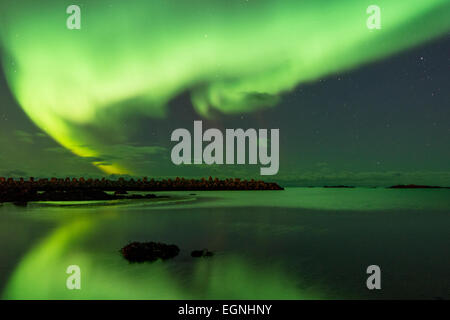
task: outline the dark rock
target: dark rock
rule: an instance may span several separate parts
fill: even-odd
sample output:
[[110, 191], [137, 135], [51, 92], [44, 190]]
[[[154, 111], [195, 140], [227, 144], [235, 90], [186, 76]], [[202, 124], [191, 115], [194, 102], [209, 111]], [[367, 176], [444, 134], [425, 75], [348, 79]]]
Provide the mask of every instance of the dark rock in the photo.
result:
[[28, 203], [29, 202], [23, 201], [16, 201], [18, 202], [13, 202], [14, 205], [23, 207], [27, 207]]
[[46, 191], [40, 195], [40, 200], [45, 201], [82, 201], [105, 200], [110, 200], [115, 197], [109, 195], [105, 192], [100, 190], [94, 190], [96, 189], [89, 190], [79, 189], [77, 190], [56, 190]]
[[131, 262], [137, 262], [154, 261], [160, 259], [164, 260], [172, 258], [179, 254], [180, 250], [176, 245], [168, 245], [163, 243], [149, 242], [132, 242], [120, 250], [125, 259]]
[[199, 257], [211, 257], [215, 254], [213, 252], [209, 251], [207, 250], [209, 249], [205, 249], [201, 250], [195, 250], [191, 252], [191, 256], [196, 258]]

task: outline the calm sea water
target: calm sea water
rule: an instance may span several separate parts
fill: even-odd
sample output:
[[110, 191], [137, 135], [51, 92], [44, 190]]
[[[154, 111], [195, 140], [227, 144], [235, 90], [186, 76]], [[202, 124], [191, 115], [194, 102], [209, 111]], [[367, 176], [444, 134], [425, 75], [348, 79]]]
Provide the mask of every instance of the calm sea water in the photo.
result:
[[[161, 200], [76, 203], [33, 203], [24, 208], [8, 204], [0, 205], [0, 287], [2, 298], [11, 299], [294, 299], [349, 299], [450, 298], [450, 190], [425, 190], [289, 188], [283, 191], [194, 192], [158, 193], [171, 195], [171, 200]], [[171, 260], [130, 265], [117, 251], [131, 241], [158, 241], [177, 244], [181, 250], [180, 255]], [[366, 288], [366, 268], [373, 263], [381, 267], [381, 290], [371, 291]], [[81, 269], [81, 290], [67, 290], [66, 285], [68, 265], [78, 265]], [[191, 250], [207, 248], [217, 253], [211, 258], [194, 259], [190, 257]]]

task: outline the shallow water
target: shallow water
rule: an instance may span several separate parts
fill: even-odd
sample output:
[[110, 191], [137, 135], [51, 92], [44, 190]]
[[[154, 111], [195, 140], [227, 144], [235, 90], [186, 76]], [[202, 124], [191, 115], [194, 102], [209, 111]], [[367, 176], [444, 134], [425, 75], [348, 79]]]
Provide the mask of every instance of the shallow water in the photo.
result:
[[[72, 299], [329, 299], [347, 299], [450, 298], [450, 228], [450, 189], [401, 190], [356, 188], [351, 189], [289, 188], [284, 191], [223, 191], [158, 193], [172, 198], [157, 200], [74, 203], [33, 203], [24, 208], [6, 204], [0, 205], [0, 288], [3, 298]], [[131, 264], [122, 258], [118, 250], [131, 241], [158, 241], [177, 244], [181, 250], [180, 255], [171, 260], [151, 263]], [[380, 265], [382, 290], [369, 291], [366, 287], [366, 267], [373, 264]], [[66, 285], [68, 265], [78, 265], [81, 269], [81, 290], [67, 290]], [[195, 259], [190, 257], [191, 250], [206, 248], [216, 253], [213, 258]]]

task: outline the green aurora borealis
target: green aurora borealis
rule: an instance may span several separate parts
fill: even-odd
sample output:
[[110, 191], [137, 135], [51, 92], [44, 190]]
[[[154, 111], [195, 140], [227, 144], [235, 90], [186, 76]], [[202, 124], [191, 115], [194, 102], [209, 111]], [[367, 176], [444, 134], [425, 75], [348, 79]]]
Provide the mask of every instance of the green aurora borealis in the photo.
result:
[[[373, 1], [304, 1], [294, 0], [272, 1], [213, 0], [178, 1], [174, 0], [130, 1], [18, 1], [2, 0], [0, 4], [0, 37], [3, 67], [11, 92], [28, 117], [44, 132], [76, 155], [87, 159], [108, 174], [157, 174], [136, 167], [129, 157], [120, 155], [114, 145], [134, 147], [126, 137], [135, 129], [133, 123], [116, 131], [115, 127], [131, 115], [163, 120], [170, 124], [168, 104], [186, 92], [198, 117], [220, 121], [221, 117], [230, 117], [256, 113], [271, 107], [276, 111], [284, 96], [301, 85], [314, 83], [321, 79], [360, 68], [445, 35], [450, 29], [449, 13], [450, 3], [445, 0], [377, 0], [376, 4], [382, 8], [382, 30], [370, 31], [366, 26], [366, 9]], [[82, 15], [81, 30], [67, 30], [65, 8], [70, 4], [80, 4]], [[149, 135], [145, 147], [149, 157], [163, 150], [162, 146], [153, 144]], [[310, 151], [300, 147], [290, 152], [306, 154]], [[115, 136], [114, 143], [109, 138], [104, 138], [105, 132]], [[105, 160], [105, 155], [115, 153], [117, 157]], [[176, 127], [167, 125], [165, 136]], [[277, 126], [266, 120], [266, 127], [272, 128]], [[304, 108], [300, 102], [289, 108]], [[448, 167], [439, 166], [437, 171], [447, 171]], [[415, 164], [415, 170], [421, 170], [420, 164]], [[141, 130], [152, 130], [145, 126]]]

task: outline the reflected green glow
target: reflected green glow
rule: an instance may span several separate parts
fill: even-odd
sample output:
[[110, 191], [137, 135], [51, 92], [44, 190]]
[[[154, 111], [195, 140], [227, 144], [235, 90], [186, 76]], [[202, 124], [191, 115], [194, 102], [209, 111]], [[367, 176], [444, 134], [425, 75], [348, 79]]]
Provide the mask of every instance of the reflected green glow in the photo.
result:
[[225, 261], [216, 259], [209, 261], [201, 260], [197, 262], [194, 277], [194, 290], [197, 289], [201, 292], [206, 289], [207, 295], [202, 295], [199, 297], [209, 299], [254, 299], [258, 300], [271, 299], [275, 300], [290, 299], [318, 299], [321, 297], [317, 290], [308, 289], [301, 292], [294, 282], [283, 273], [281, 268], [277, 268], [272, 265], [258, 268], [251, 268], [244, 259], [235, 257]]
[[[316, 188], [287, 188], [283, 191], [234, 191], [229, 193], [218, 191], [196, 191], [196, 197], [203, 201], [184, 202], [184, 207], [192, 208], [231, 207], [264, 207], [310, 209], [319, 210], [364, 211], [395, 210], [439, 210], [446, 211], [450, 210], [449, 189], [434, 189], [428, 190], [424, 189], [410, 190], [405, 189], [365, 188], [334, 189]], [[175, 205], [161, 207], [169, 210], [180, 208]], [[170, 192], [170, 196], [187, 194], [184, 192]], [[209, 199], [214, 199], [214, 201], [204, 201]]]
[[[195, 200], [190, 202], [181, 197], [179, 205], [147, 203], [144, 207], [137, 203], [108, 206], [93, 203], [89, 206], [62, 206], [57, 203], [31, 204], [26, 208], [5, 204], [0, 207], [0, 224], [4, 243], [10, 252], [22, 252], [33, 237], [24, 236], [32, 227], [34, 232], [48, 232], [48, 225], [41, 222], [57, 224], [57, 228], [24, 255], [16, 264], [4, 271], [11, 275], [1, 297], [12, 299], [231, 299], [251, 299], [374, 298], [361, 284], [361, 273], [375, 256], [394, 272], [405, 276], [396, 280], [390, 290], [383, 292], [382, 298], [417, 297], [434, 297], [437, 288], [446, 288], [426, 279], [412, 281], [406, 289], [403, 279], [416, 279], [417, 275], [436, 267], [437, 278], [444, 278], [448, 272], [448, 263], [437, 266], [432, 262], [446, 255], [445, 237], [449, 220], [449, 189], [418, 190], [289, 188], [283, 192], [196, 192]], [[182, 250], [179, 257], [165, 262], [128, 264], [117, 251], [125, 242], [151, 240], [178, 244]], [[66, 290], [66, 267], [73, 264], [80, 265], [82, 272], [82, 291]], [[196, 260], [189, 257], [189, 251], [204, 245], [218, 253], [212, 259]], [[399, 262], [398, 252], [402, 252], [405, 258]], [[19, 229], [8, 234], [7, 229]]]
[[[203, 0], [189, 1], [170, 0], [98, 1], [76, 1], [82, 7], [82, 30], [67, 30], [65, 24], [65, 8], [70, 4], [65, 1], [18, 1], [7, 0], [0, 3], [1, 43], [7, 54], [3, 58], [8, 80], [17, 99], [30, 118], [66, 148], [83, 157], [101, 157], [103, 144], [85, 131], [84, 126], [109, 118], [114, 114], [124, 112], [139, 112], [156, 117], [164, 116], [166, 103], [180, 92], [190, 91], [193, 103], [198, 112], [207, 117], [213, 108], [225, 113], [243, 112], [274, 105], [279, 94], [290, 90], [300, 83], [311, 81], [335, 72], [355, 68], [364, 63], [376, 60], [445, 33], [450, 27], [448, 16], [450, 3], [446, 0], [380, 0], [376, 2], [382, 9], [382, 31], [369, 31], [365, 25], [367, 7], [372, 1], [329, 0], [317, 1], [286, 0], [282, 1]], [[126, 163], [108, 164], [93, 162], [107, 173], [127, 173]]]
[[[242, 258], [235, 257], [193, 261], [193, 276], [187, 282], [169, 270], [166, 262], [158, 261], [153, 263], [129, 264], [118, 254], [108, 254], [106, 258], [91, 250], [82, 249], [83, 239], [90, 236], [94, 228], [100, 228], [100, 222], [105, 223], [104, 219], [96, 220], [83, 218], [64, 225], [51, 234], [26, 255], [15, 270], [3, 295], [3, 299], [201, 299], [310, 299], [321, 297], [310, 289], [306, 292], [301, 292], [297, 285], [284, 274], [281, 268], [270, 266], [254, 269]], [[81, 270], [81, 290], [67, 290], [66, 285], [67, 275], [65, 271], [69, 265], [78, 265]]]
[[3, 299], [14, 299], [20, 297], [27, 299], [45, 299], [50, 297], [52, 291], [62, 292], [64, 288], [67, 276], [64, 272], [69, 265], [75, 264], [79, 265], [83, 269], [89, 266], [89, 262], [81, 254], [74, 254], [66, 258], [66, 263], [64, 268], [61, 262], [54, 259], [64, 253], [64, 250], [68, 250], [76, 244], [73, 241], [77, 236], [86, 234], [92, 225], [86, 220], [80, 220], [80, 221], [59, 229], [28, 253], [16, 269], [10, 280], [9, 285], [5, 291]]
[[[160, 279], [162, 281], [151, 281], [151, 287], [141, 281], [126, 281], [131, 279], [124, 277], [119, 270], [110, 270], [95, 263], [94, 255], [78, 251], [75, 244], [79, 243], [93, 225], [85, 219], [63, 226], [52, 234], [26, 256], [15, 271], [4, 294], [4, 299], [136, 299], [140, 298], [181, 299], [176, 286], [170, 279], [161, 263], [155, 263], [156, 267], [151, 269], [151, 280]], [[69, 265], [78, 265], [81, 270], [81, 290], [67, 290], [66, 285], [66, 280], [68, 276], [65, 271]]]

